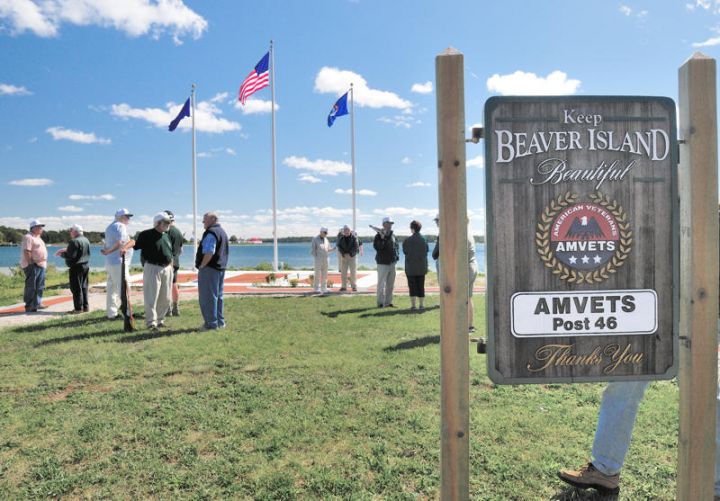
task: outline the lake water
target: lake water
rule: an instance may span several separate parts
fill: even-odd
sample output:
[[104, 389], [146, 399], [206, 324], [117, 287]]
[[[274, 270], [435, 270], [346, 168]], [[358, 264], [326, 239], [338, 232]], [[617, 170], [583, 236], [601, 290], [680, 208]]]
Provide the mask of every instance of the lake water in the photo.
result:
[[[273, 263], [273, 244], [267, 244], [256, 245], [230, 246], [229, 266], [237, 268], [244, 267], [253, 267], [263, 262]], [[278, 243], [278, 260], [294, 268], [313, 268], [313, 258], [310, 254], [310, 243]], [[20, 252], [19, 247], [0, 247], [0, 268], [5, 268], [18, 266]], [[364, 253], [359, 259], [358, 265], [376, 269], [375, 252], [371, 244], [367, 243], [364, 246]], [[195, 248], [191, 245], [185, 245], [181, 257], [181, 269], [191, 269], [194, 264], [194, 256]], [[104, 257], [100, 253], [100, 246], [92, 246], [90, 268], [104, 268]], [[49, 262], [61, 269], [65, 267], [64, 259], [52, 256], [59, 249], [66, 246], [48, 245]], [[485, 249], [484, 244], [476, 244], [476, 253], [479, 271], [485, 273]], [[337, 268], [337, 258], [335, 253], [330, 254], [330, 269]], [[135, 251], [132, 262], [132, 266], [140, 266], [139, 253]], [[431, 270], [434, 270], [434, 262], [429, 252], [428, 259]], [[402, 253], [399, 266], [403, 265]], [[434, 244], [429, 244], [431, 253]]]

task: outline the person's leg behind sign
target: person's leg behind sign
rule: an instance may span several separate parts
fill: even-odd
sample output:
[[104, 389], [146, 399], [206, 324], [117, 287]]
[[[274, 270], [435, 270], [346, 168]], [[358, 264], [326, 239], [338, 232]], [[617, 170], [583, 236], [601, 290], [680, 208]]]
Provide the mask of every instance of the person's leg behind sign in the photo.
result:
[[629, 447], [639, 405], [649, 383], [645, 381], [630, 381], [626, 382], [612, 382], [608, 384], [603, 394], [592, 451], [592, 461], [577, 470], [561, 470], [558, 474], [562, 480], [578, 488], [594, 488], [605, 493], [615, 493], [619, 492], [620, 473]]

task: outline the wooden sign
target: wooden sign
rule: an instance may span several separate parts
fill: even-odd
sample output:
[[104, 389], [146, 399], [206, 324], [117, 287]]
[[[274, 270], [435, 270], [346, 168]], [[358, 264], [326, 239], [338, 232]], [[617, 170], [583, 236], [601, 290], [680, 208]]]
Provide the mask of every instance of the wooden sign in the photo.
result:
[[487, 271], [488, 373], [495, 383], [527, 383], [667, 379], [677, 375], [678, 290], [678, 228], [677, 155], [675, 104], [671, 99], [658, 97], [586, 97], [492, 97], [485, 105], [485, 124], [487, 211]]

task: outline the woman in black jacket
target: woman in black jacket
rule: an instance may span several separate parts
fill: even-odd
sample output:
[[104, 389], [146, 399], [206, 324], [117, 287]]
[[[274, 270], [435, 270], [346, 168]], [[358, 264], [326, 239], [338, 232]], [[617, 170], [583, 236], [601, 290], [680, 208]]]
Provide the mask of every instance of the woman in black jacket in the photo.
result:
[[424, 288], [425, 278], [428, 268], [427, 254], [429, 248], [426, 240], [420, 233], [422, 226], [419, 221], [413, 220], [410, 225], [412, 235], [403, 242], [403, 252], [405, 256], [405, 272], [409, 288], [409, 293], [411, 301], [411, 310], [416, 310], [416, 298], [419, 298], [419, 310], [424, 308], [424, 303], [425, 292]]

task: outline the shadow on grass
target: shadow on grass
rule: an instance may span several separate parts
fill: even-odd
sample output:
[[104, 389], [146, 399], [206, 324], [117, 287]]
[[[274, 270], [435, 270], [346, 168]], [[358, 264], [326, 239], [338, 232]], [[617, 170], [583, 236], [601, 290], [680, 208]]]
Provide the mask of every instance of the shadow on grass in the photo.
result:
[[414, 339], [412, 340], [403, 342], [396, 345], [384, 348], [384, 352], [390, 352], [418, 348], [433, 344], [440, 344], [440, 336], [426, 336], [426, 337]]
[[121, 337], [115, 341], [119, 343], [132, 343], [172, 336], [190, 333], [199, 333], [198, 329], [190, 328], [191, 329], [168, 330], [150, 331], [139, 334]]
[[551, 499], [551, 501], [618, 501], [618, 495], [614, 494], [605, 494], [593, 489], [582, 490], [573, 487], [569, 487], [554, 495]]
[[335, 318], [343, 314], [348, 314], [359, 313], [372, 310], [376, 310], [378, 307], [367, 307], [365, 308], [356, 308], [350, 309], [338, 310], [327, 312], [321, 312], [321, 314], [330, 318]]
[[385, 307], [374, 313], [367, 313], [360, 315], [360, 318], [375, 317], [384, 317], [402, 315], [420, 315], [433, 310], [439, 309], [440, 305], [436, 305], [420, 310], [402, 309], [394, 307]]
[[[78, 328], [107, 322], [108, 324], [117, 323], [122, 330], [123, 322], [121, 318], [111, 320], [106, 318], [105, 316], [101, 317], [94, 316], [92, 317], [86, 317], [75, 320], [63, 322], [59, 325], [55, 323], [43, 323], [17, 327], [12, 330], [16, 332], [36, 332], [60, 327], [67, 328]], [[138, 314], [133, 314], [133, 318], [138, 319], [143, 319], [144, 315], [142, 312]], [[68, 313], [66, 317], [73, 317], [75, 316]], [[57, 319], [67, 318], [64, 316]], [[35, 313], [32, 315], [36, 315], [40, 313]]]
[[105, 331], [90, 333], [79, 334], [50, 339], [42, 341], [34, 345], [34, 348], [40, 348], [46, 346], [68, 342], [112, 336], [122, 334], [122, 324], [119, 325], [119, 330]]

